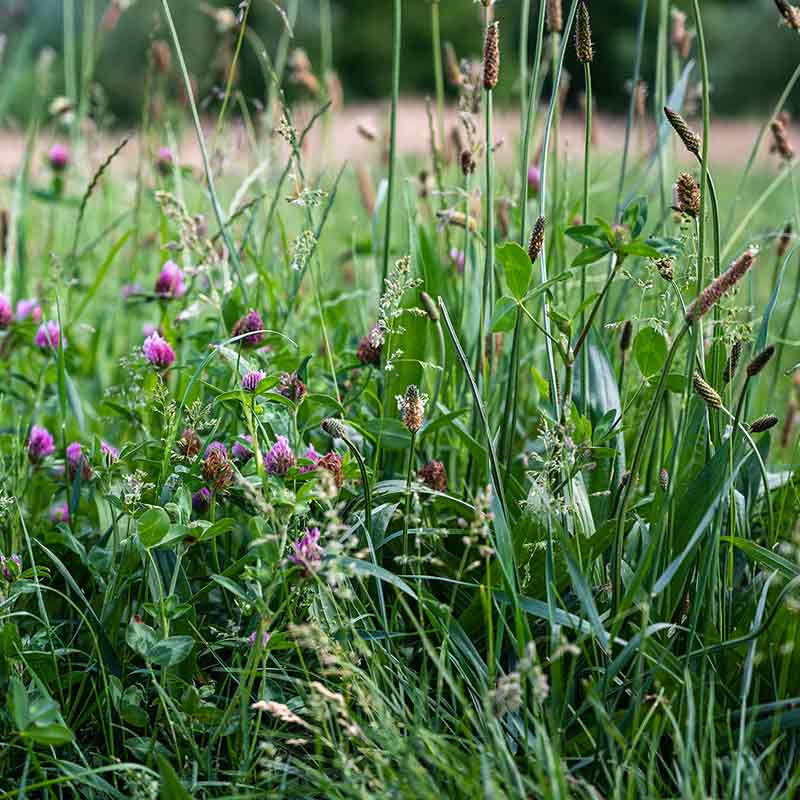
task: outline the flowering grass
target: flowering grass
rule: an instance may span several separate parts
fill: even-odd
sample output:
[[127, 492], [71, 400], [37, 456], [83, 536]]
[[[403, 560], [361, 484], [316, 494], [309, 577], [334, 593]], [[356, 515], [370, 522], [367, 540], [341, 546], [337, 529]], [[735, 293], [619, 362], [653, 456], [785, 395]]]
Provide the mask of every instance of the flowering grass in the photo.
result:
[[[234, 89], [241, 47], [261, 48], [247, 36], [248, 3], [215, 16], [229, 58], [224, 89], [205, 102], [195, 95], [168, 2], [146, 74], [148, 98], [133, 160], [102, 153], [88, 95], [65, 108], [39, 87], [39, 118], [17, 179], [1, 188], [4, 279], [0, 300], [0, 594], [0, 798], [510, 797], [795, 797], [800, 787], [797, 643], [800, 576], [796, 307], [800, 289], [791, 120], [765, 120], [764, 161], [738, 174], [715, 161], [701, 17], [663, 14], [652, 44], [661, 60], [649, 110], [659, 129], [645, 149], [629, 134], [611, 157], [595, 151], [583, 166], [563, 161], [558, 86], [542, 91], [577, 40], [585, 80], [609, 43], [590, 41], [592, 3], [531, 3], [535, 52], [552, 51], [525, 76], [531, 88], [511, 160], [493, 153], [491, 93], [504, 75], [502, 7], [486, 0], [474, 8], [475, 52], [451, 66], [452, 99], [460, 111], [455, 134], [430, 117], [431, 154], [419, 164], [369, 132], [364, 164], [339, 166], [323, 126], [340, 108], [334, 73], [316, 70], [290, 28], [306, 5], [290, 1], [277, 13], [282, 39], [264, 68], [277, 81], [259, 108]], [[203, 171], [185, 165], [177, 143], [190, 122], [163, 95], [169, 81], [182, 88], [201, 140]], [[276, 89], [293, 81], [304, 94], [290, 104]], [[694, 110], [687, 88], [700, 80], [703, 91]], [[775, 18], [793, 19], [792, 5], [779, 3]]]

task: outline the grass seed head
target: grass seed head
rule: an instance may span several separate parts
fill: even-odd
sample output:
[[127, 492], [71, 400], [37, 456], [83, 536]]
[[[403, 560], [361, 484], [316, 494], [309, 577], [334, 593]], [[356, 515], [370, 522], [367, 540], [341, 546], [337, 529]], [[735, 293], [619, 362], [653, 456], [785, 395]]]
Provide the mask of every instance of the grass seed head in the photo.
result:
[[633, 323], [629, 320], [623, 325], [620, 341], [620, 351], [624, 354], [630, 349], [633, 331]]
[[685, 318], [687, 322], [696, 321], [706, 314], [746, 273], [752, 266], [758, 254], [758, 250], [754, 247], [750, 247], [731, 264], [729, 268], [708, 285], [687, 309]]
[[747, 367], [747, 375], [752, 378], [756, 376], [761, 372], [771, 359], [775, 351], [775, 347], [770, 345], [756, 355], [749, 363]]
[[777, 416], [770, 414], [758, 418], [749, 425], [751, 433], [761, 433], [769, 430], [777, 425], [779, 420]]
[[741, 355], [743, 346], [741, 340], [736, 340], [732, 346], [723, 373], [723, 380], [726, 385], [732, 381], [735, 375]]
[[673, 208], [679, 212], [695, 218], [699, 216], [701, 208], [701, 196], [700, 189], [697, 183], [690, 174], [683, 172], [679, 176], [673, 188]]
[[664, 112], [668, 120], [688, 151], [699, 158], [701, 157], [702, 139], [690, 127], [681, 114], [665, 106]]
[[546, 19], [548, 30], [551, 34], [563, 32], [563, 7], [562, 0], [548, 0], [546, 8]]
[[720, 396], [707, 381], [705, 381], [699, 372], [695, 372], [693, 378], [693, 386], [696, 393], [710, 408], [720, 408], [723, 404]]
[[488, 26], [485, 39], [484, 54], [483, 82], [484, 88], [488, 91], [494, 90], [498, 82], [500, 74], [500, 55], [499, 32], [499, 23], [496, 21]]
[[545, 232], [545, 218], [541, 215], [534, 225], [529, 242], [528, 253], [531, 262], [535, 263], [541, 251], [544, 244]]
[[591, 27], [591, 21], [587, 2], [584, 0], [578, 5], [575, 34], [575, 46], [578, 59], [581, 63], [587, 64], [593, 62], [593, 49]]

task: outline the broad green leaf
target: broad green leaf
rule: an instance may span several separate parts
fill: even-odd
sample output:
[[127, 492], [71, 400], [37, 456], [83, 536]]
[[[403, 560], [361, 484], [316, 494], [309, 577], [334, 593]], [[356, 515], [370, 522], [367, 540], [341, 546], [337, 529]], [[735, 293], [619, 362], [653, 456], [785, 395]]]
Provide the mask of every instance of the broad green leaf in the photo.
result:
[[641, 371], [645, 377], [660, 373], [666, 360], [668, 349], [666, 340], [662, 333], [649, 326], [639, 331], [634, 340], [633, 347], [634, 356]]
[[533, 265], [526, 251], [517, 242], [508, 242], [496, 249], [497, 258], [503, 268], [506, 281], [510, 291], [517, 300], [521, 300], [525, 295], [531, 280]]
[[510, 332], [514, 329], [516, 317], [516, 309], [518, 305], [517, 301], [513, 298], [506, 296], [502, 296], [496, 301], [492, 318], [492, 332], [497, 333], [505, 333]]
[[152, 645], [146, 656], [149, 661], [162, 666], [173, 666], [179, 663], [189, 656], [194, 646], [194, 639], [190, 636], [173, 636], [159, 641]]
[[589, 265], [607, 256], [611, 251], [609, 247], [593, 245], [584, 249], [573, 261], [571, 265], [573, 268], [583, 266]]
[[151, 507], [142, 514], [138, 521], [137, 531], [139, 539], [144, 547], [151, 548], [157, 545], [162, 541], [169, 531], [170, 525], [170, 521], [169, 517], [164, 509], [160, 507]]

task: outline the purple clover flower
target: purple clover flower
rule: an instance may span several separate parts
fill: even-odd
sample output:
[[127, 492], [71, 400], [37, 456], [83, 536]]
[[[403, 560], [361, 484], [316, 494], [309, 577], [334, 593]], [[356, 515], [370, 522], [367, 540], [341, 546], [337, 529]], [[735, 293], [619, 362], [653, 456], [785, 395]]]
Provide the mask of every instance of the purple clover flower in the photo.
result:
[[55, 449], [54, 439], [47, 429], [43, 427], [34, 425], [32, 426], [27, 445], [29, 461], [34, 465], [38, 464], [45, 458], [53, 453]]
[[22, 570], [22, 559], [20, 555], [15, 553], [7, 557], [0, 552], [0, 571], [7, 582], [13, 582], [18, 577]]
[[161, 369], [167, 368], [173, 364], [175, 360], [175, 355], [174, 351], [168, 342], [157, 332], [154, 332], [145, 339], [142, 349], [145, 358], [154, 366]]
[[104, 440], [101, 440], [101, 452], [107, 465], [110, 465], [119, 460], [119, 449]]
[[528, 186], [529, 190], [536, 194], [539, 193], [541, 186], [541, 169], [536, 165], [533, 164], [529, 166], [527, 177]]
[[63, 503], [57, 504], [51, 507], [48, 515], [51, 522], [55, 524], [62, 523], [68, 523], [70, 519], [68, 503], [64, 502]]
[[315, 527], [311, 529], [306, 529], [305, 534], [299, 539], [292, 543], [293, 552], [289, 557], [289, 561], [304, 568], [304, 574], [309, 575], [315, 573], [318, 569], [325, 553], [323, 548], [319, 544], [320, 533], [319, 528]]
[[40, 322], [42, 317], [42, 310], [38, 300], [34, 298], [18, 300], [16, 307], [16, 318], [18, 322], [22, 322], [30, 317], [33, 322]]
[[70, 158], [70, 153], [67, 147], [61, 143], [56, 143], [51, 148], [49, 152], [48, 158], [51, 169], [55, 172], [61, 172], [65, 170], [69, 164]]
[[161, 147], [156, 154], [155, 165], [158, 172], [163, 176], [168, 176], [171, 172], [173, 167], [174, 159], [172, 152], [169, 147]]
[[[250, 648], [255, 647], [257, 631], [254, 630], [247, 638], [247, 642]], [[269, 632], [264, 631], [262, 638], [262, 647], [266, 647], [269, 641], [271, 636]]]
[[121, 296], [124, 301], [134, 296], [144, 294], [144, 288], [137, 282], [132, 283], [124, 284], [121, 289]]
[[75, 441], [66, 446], [66, 456], [68, 475], [70, 480], [74, 480], [79, 471], [83, 480], [87, 480], [91, 477], [92, 471], [88, 460], [83, 453], [82, 447], [79, 442]]
[[451, 262], [456, 268], [459, 275], [464, 274], [466, 256], [465, 258], [465, 252], [455, 247], [453, 247], [450, 251], [449, 255]]
[[13, 319], [13, 314], [11, 305], [8, 299], [4, 295], [0, 294], [0, 330], [8, 328], [11, 324]]
[[299, 472], [303, 474], [314, 471], [320, 458], [320, 454], [314, 448], [313, 444], [310, 443], [303, 457], [311, 462], [310, 464], [301, 466]]
[[191, 501], [193, 510], [197, 514], [204, 514], [209, 510], [211, 501], [211, 490], [207, 487], [204, 486], [192, 495]]
[[232, 336], [236, 337], [245, 334], [251, 334], [238, 341], [244, 346], [249, 347], [254, 347], [260, 344], [264, 338], [264, 334], [259, 332], [263, 330], [264, 326], [261, 317], [254, 309], [250, 309], [247, 314], [240, 318], [233, 327]]
[[246, 464], [253, 456], [254, 452], [252, 449], [252, 438], [250, 435], [246, 435], [242, 437], [243, 441], [237, 439], [232, 446], [231, 453], [234, 460], [242, 464]]
[[268, 473], [278, 476], [284, 476], [295, 463], [295, 457], [290, 447], [286, 436], [281, 435], [267, 453], [265, 459], [265, 468]]
[[266, 377], [266, 373], [260, 370], [251, 370], [244, 375], [241, 382], [242, 388], [244, 391], [251, 392], [255, 392], [260, 382]]
[[219, 452], [222, 457], [227, 458], [228, 454], [226, 446], [220, 441], [212, 441], [206, 448], [204, 452], [204, 458], [208, 458], [211, 454], [215, 452]]
[[[59, 347], [59, 343], [61, 340], [61, 332], [58, 324], [55, 320], [50, 320], [40, 326], [35, 334], [34, 341], [35, 345], [42, 351], [50, 349], [55, 350]], [[66, 346], [66, 339], [63, 344]]]
[[183, 280], [183, 272], [175, 262], [168, 260], [163, 266], [155, 284], [155, 293], [160, 297], [166, 299], [174, 299], [183, 296], [187, 290]]

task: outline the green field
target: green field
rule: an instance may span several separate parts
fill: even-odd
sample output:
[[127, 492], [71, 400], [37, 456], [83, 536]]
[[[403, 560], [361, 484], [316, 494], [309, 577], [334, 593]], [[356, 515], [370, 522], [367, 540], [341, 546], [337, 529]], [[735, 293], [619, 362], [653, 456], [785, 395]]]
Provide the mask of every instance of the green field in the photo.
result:
[[[800, 624], [800, 481], [796, 419], [800, 391], [799, 197], [790, 123], [783, 116], [799, 69], [738, 166], [715, 157], [713, 108], [699, 0], [688, 4], [689, 51], [666, 12], [637, 46], [657, 52], [656, 81], [612, 148], [592, 146], [592, 119], [586, 119], [584, 159], [567, 158], [558, 93], [564, 54], [577, 48], [580, 82], [591, 99], [591, 4], [532, 3], [530, 41], [537, 56], [517, 74], [504, 74], [502, 52], [516, 48], [518, 33], [492, 27], [492, 2], [474, 22], [475, 58], [460, 67], [458, 142], [443, 126], [445, 66], [436, 32], [437, 4], [392, 3], [394, 33], [402, 15], [432, 23], [433, 86], [425, 157], [400, 151], [391, 115], [380, 132], [363, 131], [365, 159], [347, 163], [337, 151], [335, 82], [301, 58], [289, 24], [261, 62], [272, 88], [258, 106], [237, 90], [236, 67], [247, 38], [247, 1], [228, 19], [229, 78], [211, 105], [201, 103], [182, 58], [181, 22], [162, 1], [163, 48], [142, 69], [145, 101], [138, 127], [128, 135], [106, 126], [92, 94], [93, 30], [72, 41], [65, 54], [67, 96], [55, 102], [40, 64], [19, 164], [0, 186], [0, 688], [0, 798], [794, 798], [799, 792], [800, 664], [793, 654]], [[495, 154], [494, 90], [514, 81], [522, 99], [519, 132]], [[782, 38], [800, 30], [800, 9], [779, 2], [773, 22], [785, 18]], [[30, 81], [32, 66], [8, 59], [5, 88]], [[184, 105], [168, 102], [167, 72], [184, 87]], [[397, 37], [386, 30], [397, 76], [403, 64]], [[288, 85], [306, 87], [302, 103], [282, 102]], [[699, 86], [696, 114], [687, 94]], [[197, 164], [181, 155], [199, 147]]]

